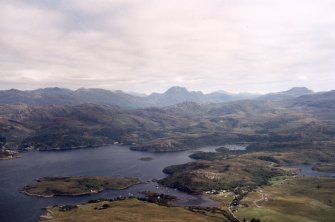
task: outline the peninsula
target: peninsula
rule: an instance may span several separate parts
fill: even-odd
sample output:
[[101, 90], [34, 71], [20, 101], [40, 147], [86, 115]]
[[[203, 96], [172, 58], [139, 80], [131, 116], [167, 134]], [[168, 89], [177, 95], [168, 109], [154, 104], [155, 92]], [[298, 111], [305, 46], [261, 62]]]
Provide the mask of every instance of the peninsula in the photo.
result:
[[103, 191], [105, 189], [114, 189], [118, 190], [125, 189], [129, 187], [140, 183], [140, 179], [133, 177], [117, 178], [113, 177], [95, 176], [74, 176], [72, 177], [46, 177], [37, 179], [35, 183], [25, 186], [22, 190], [22, 192], [28, 195], [35, 196], [45, 197], [62, 196], [73, 196], [93, 194]]

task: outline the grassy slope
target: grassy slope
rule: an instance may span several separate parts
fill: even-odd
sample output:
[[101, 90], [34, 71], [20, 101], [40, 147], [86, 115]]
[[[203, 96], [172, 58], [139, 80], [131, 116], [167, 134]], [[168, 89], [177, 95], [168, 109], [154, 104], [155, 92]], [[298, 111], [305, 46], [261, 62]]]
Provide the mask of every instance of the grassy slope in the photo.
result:
[[[241, 201], [241, 205], [249, 206], [239, 208], [237, 214], [239, 218], [246, 218], [248, 219], [256, 217], [266, 222], [278, 222], [282, 221], [303, 222], [307, 221], [320, 222], [332, 221], [335, 217], [335, 178], [315, 177], [285, 177], [279, 180], [274, 181], [272, 185], [264, 187], [262, 191], [268, 198], [267, 202], [265, 199], [261, 200], [261, 193], [250, 193]], [[254, 202], [256, 200], [260, 200], [257, 202], [258, 208]]]
[[[222, 215], [207, 213], [205, 214], [192, 212], [185, 208], [181, 207], [170, 207], [162, 206], [152, 203], [145, 202], [135, 199], [128, 199], [130, 200], [115, 201], [111, 202], [107, 201], [102, 202], [78, 205], [80, 207], [66, 212], [60, 211], [58, 207], [51, 208], [51, 213], [52, 219], [46, 220], [52, 222], [85, 221], [106, 222], [104, 221], [140, 222], [144, 221], [149, 222], [180, 222], [184, 221], [205, 222], [221, 222], [226, 221]], [[106, 209], [99, 209], [103, 204], [107, 204], [110, 206]]]

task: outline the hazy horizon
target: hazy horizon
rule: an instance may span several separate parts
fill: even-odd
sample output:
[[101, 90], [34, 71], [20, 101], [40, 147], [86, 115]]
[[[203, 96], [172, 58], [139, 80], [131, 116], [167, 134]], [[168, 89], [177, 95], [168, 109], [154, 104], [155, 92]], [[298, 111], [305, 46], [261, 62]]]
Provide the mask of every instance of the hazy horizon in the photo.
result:
[[190, 90], [200, 90], [206, 93], [221, 90], [234, 93], [239, 92], [264, 93], [283, 91], [296, 86], [305, 86], [315, 91], [325, 91], [332, 90], [335, 83], [335, 43], [335, 16], [333, 12], [335, 8], [335, 2], [330, 0], [269, 1], [265, 0], [248, 1], [242, 0], [211, 0], [207, 1], [195, 0], [174, 0], [170, 1], [146, 0], [133, 1], [129, 0], [104, 0], [90, 1], [86, 0], [32, 1], [17, 0], [9, 1], [0, 0], [1, 5], [0, 10], [0, 89], [16, 88], [26, 90], [56, 86], [65, 88], [76, 89], [82, 87], [144, 93], [163, 92], [171, 86], [177, 85], [185, 87]]
[[[242, 91], [240, 92], [232, 92], [224, 90], [208, 91], [203, 91], [199, 89], [192, 90], [186, 87], [175, 85], [162, 90], [163, 91], [152, 91], [148, 93], [133, 91], [126, 91], [119, 89], [111, 89], [92, 87], [85, 87], [73, 88], [61, 87], [57, 86], [43, 87], [32, 89], [22, 89], [14, 88], [4, 89], [0, 89], [0, 91], [3, 90], [14, 90], [12, 89], [23, 91], [30, 91], [42, 89], [50, 89], [54, 88], [67, 89], [74, 91], [82, 89], [99, 89], [106, 90], [114, 92], [117, 91], [121, 91], [128, 94], [140, 95], [144, 95], [147, 96], [153, 93], [163, 93], [167, 91], [172, 88], [177, 87], [184, 88], [190, 92], [201, 92], [205, 94], [208, 94], [217, 92], [221, 92], [229, 94], [241, 94], [246, 93], [264, 95], [270, 93], [275, 93], [282, 92], [290, 90], [294, 88], [306, 88], [313, 91], [314, 93], [323, 92], [327, 92], [325, 91], [315, 91], [307, 87], [303, 86], [296, 86], [279, 91], [270, 91], [265, 93], [255, 92]], [[328, 91], [335, 90], [333, 89], [332, 89]]]

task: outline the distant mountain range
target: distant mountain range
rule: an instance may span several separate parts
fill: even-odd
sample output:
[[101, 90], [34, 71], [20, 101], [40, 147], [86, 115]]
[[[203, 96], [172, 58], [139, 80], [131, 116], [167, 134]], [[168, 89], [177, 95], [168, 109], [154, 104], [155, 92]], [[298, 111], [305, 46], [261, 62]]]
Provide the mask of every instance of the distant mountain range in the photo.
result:
[[305, 87], [294, 87], [286, 91], [281, 92], [271, 93], [261, 96], [258, 98], [265, 100], [282, 100], [297, 97], [305, 95], [310, 95], [315, 93], [311, 90]]
[[23, 91], [15, 89], [5, 90], [0, 90], [0, 104], [17, 104], [40, 105], [76, 105], [88, 103], [92, 103], [102, 105], [116, 105], [122, 108], [134, 109], [135, 108], [162, 107], [166, 107], [185, 102], [194, 102], [200, 104], [205, 104], [229, 102], [234, 101], [257, 98], [265, 100], [280, 100], [298, 96], [313, 94], [315, 92], [303, 87], [296, 87], [284, 92], [272, 93], [265, 95], [246, 93], [233, 94], [221, 91], [205, 94], [200, 91], [189, 91], [185, 88], [177, 86], [173, 86], [164, 93], [153, 93], [147, 96], [145, 95], [137, 95], [134, 93], [126, 93], [120, 90], [112, 91], [95, 88], [81, 88], [76, 90], [54, 87], [56, 88], [47, 88], [32, 90], [28, 91], [28, 90]]
[[335, 141], [335, 91], [314, 93], [306, 88], [294, 88], [287, 91], [259, 96], [255, 98], [242, 100], [245, 96], [234, 95], [230, 97], [227, 93], [220, 92], [208, 94], [200, 92], [190, 92], [184, 88], [178, 87], [172, 87], [167, 92], [160, 94], [156, 93], [143, 97], [133, 96], [120, 91], [110, 91], [99, 89], [79, 89], [75, 91], [57, 88], [51, 88], [28, 91], [10, 90], [0, 91], [0, 147], [27, 150], [73, 149], [117, 143], [135, 145], [133, 149], [151, 151], [171, 151], [182, 150], [207, 145], [218, 145], [229, 142], [257, 142], [260, 148], [288, 143], [293, 146], [297, 144]]

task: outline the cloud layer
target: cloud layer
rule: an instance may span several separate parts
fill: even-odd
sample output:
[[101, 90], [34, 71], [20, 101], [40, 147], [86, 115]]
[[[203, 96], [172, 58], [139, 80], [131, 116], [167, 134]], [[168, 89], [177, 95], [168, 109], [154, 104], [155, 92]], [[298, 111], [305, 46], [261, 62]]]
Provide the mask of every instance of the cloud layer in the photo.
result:
[[213, 91], [217, 90], [263, 92], [283, 90], [295, 86], [306, 86], [318, 91], [335, 89], [335, 4], [334, 0], [284, 0], [280, 1], [270, 0], [142, 0], [48, 0], [10, 1], [0, 0], [0, 89], [13, 88], [27, 89], [52, 86], [58, 86], [71, 88], [86, 87], [94, 87], [144, 92], [161, 91], [172, 85], [182, 85], [194, 90]]

